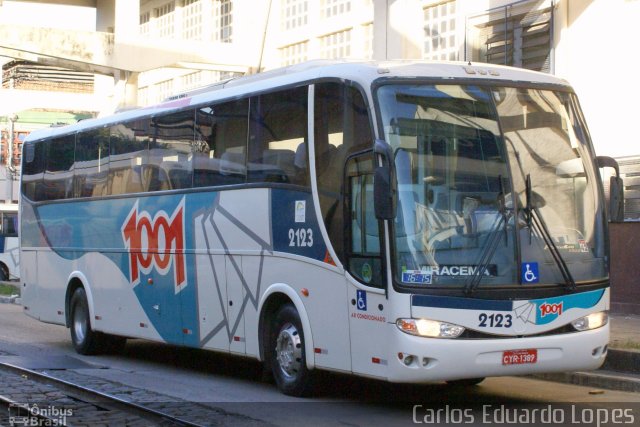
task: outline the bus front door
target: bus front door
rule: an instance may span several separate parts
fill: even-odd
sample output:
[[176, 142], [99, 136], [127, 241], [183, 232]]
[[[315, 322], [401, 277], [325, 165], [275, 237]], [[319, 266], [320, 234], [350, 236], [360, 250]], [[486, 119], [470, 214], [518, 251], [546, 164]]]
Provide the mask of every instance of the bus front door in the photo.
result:
[[384, 274], [381, 251], [380, 224], [375, 216], [373, 190], [374, 175], [370, 155], [362, 155], [348, 159], [346, 173], [346, 200], [349, 225], [345, 229], [347, 236], [346, 256], [347, 284], [348, 288], [352, 365], [353, 373], [385, 378], [388, 362], [386, 354], [386, 336], [388, 328], [388, 306], [384, 288]]

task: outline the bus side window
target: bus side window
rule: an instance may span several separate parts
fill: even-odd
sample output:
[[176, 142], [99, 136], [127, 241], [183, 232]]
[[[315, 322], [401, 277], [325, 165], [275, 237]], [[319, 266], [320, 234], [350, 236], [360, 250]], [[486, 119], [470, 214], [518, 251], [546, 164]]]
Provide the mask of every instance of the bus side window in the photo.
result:
[[183, 189], [192, 187], [193, 173], [191, 158], [194, 138], [194, 110], [187, 110], [153, 118], [151, 124], [150, 157], [149, 161], [151, 166], [145, 168], [144, 179], [146, 191], [155, 191], [171, 189]]
[[67, 135], [46, 142], [46, 167], [44, 173], [44, 189], [43, 200], [59, 200], [73, 197], [73, 171], [75, 151], [75, 135]]
[[347, 163], [346, 180], [347, 199], [349, 203], [349, 224], [347, 228], [347, 269], [358, 280], [370, 286], [383, 287], [383, 267], [380, 249], [379, 223], [375, 216], [373, 189], [373, 154], [369, 153], [350, 158]]
[[28, 198], [34, 201], [38, 201], [43, 199], [42, 189], [43, 190], [42, 182], [44, 170], [44, 152], [45, 144], [42, 142], [30, 142], [25, 145], [24, 151], [22, 169], [22, 193]]
[[239, 184], [246, 183], [246, 165], [247, 126], [249, 102], [247, 98], [235, 101], [201, 108], [196, 111], [195, 134], [193, 152], [193, 187], [199, 187]]
[[329, 83], [315, 84], [314, 127], [315, 151], [317, 183], [321, 210], [327, 231], [338, 258], [344, 263], [344, 222], [343, 181], [346, 159], [350, 154], [373, 148], [373, 141], [367, 107], [363, 97], [358, 89], [341, 83]]
[[109, 129], [100, 129], [88, 131], [78, 134], [77, 138], [76, 147], [74, 171], [74, 185], [76, 197], [91, 197], [104, 196], [108, 195], [107, 183], [109, 164]]
[[2, 228], [0, 231], [0, 235], [8, 237], [18, 237], [17, 217], [17, 213], [9, 212], [2, 212]]
[[308, 185], [309, 180], [305, 162], [299, 162], [297, 170], [295, 162], [297, 148], [307, 140], [307, 127], [308, 87], [304, 86], [262, 95], [251, 98], [250, 131], [248, 150], [248, 182], [265, 182], [288, 183], [303, 185]]
[[109, 184], [110, 195], [115, 195], [140, 192], [144, 191], [142, 176], [142, 166], [147, 165], [149, 156], [149, 119], [141, 119], [133, 122], [111, 126], [110, 131]]

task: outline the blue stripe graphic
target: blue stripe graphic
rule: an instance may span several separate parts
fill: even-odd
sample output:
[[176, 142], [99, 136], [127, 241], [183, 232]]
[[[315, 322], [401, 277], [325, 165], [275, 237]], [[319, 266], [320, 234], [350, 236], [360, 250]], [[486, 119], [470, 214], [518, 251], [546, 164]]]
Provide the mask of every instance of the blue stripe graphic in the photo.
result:
[[477, 310], [504, 311], [513, 311], [513, 305], [512, 301], [500, 300], [489, 300], [454, 297], [433, 296], [423, 295], [412, 295], [412, 305], [423, 307], [446, 308], [456, 309]]

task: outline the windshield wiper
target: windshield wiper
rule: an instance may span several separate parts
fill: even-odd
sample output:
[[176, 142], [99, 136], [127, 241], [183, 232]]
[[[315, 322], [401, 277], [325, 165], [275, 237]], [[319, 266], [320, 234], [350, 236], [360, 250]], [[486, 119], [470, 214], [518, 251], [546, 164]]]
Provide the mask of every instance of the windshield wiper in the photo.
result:
[[548, 248], [564, 280], [565, 286], [570, 290], [575, 290], [576, 284], [568, 267], [556, 245], [541, 214], [533, 202], [532, 188], [530, 174], [527, 174], [525, 183], [526, 187], [525, 191], [526, 201], [526, 205], [524, 210], [525, 216], [525, 220], [529, 229], [529, 244], [531, 244], [532, 238], [532, 233], [534, 228], [538, 231]]
[[478, 266], [475, 272], [465, 287], [464, 292], [469, 295], [478, 287], [496, 251], [500, 237], [498, 230], [502, 227], [504, 231], [505, 241], [508, 245], [508, 222], [514, 212], [506, 207], [506, 201], [502, 179], [502, 175], [498, 176], [500, 191], [497, 197], [498, 206], [500, 217], [492, 227], [489, 233], [489, 240], [482, 251]]

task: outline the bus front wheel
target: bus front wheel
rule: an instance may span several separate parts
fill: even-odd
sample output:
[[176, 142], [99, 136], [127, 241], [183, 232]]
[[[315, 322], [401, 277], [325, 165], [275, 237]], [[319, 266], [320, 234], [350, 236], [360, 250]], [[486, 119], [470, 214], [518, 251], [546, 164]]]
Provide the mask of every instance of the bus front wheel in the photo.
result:
[[271, 331], [268, 350], [271, 357], [270, 363], [274, 379], [280, 391], [287, 395], [296, 396], [306, 396], [312, 392], [312, 374], [306, 365], [306, 355], [303, 330], [298, 312], [292, 304], [286, 304], [279, 310], [274, 318]]

